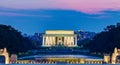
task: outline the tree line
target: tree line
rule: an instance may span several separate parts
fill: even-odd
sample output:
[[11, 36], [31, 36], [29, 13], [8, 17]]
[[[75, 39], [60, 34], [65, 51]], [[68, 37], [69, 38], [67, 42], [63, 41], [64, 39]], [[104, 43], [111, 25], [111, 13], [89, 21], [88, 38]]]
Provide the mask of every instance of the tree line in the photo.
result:
[[120, 23], [115, 24], [117, 25], [110, 25], [103, 29], [105, 30], [95, 35], [95, 37], [91, 40], [84, 40], [84, 41], [81, 45], [85, 46], [83, 47], [87, 49], [88, 49], [92, 52], [107, 53], [112, 53], [115, 47], [120, 48]]
[[0, 24], [0, 48], [2, 49], [3, 48], [7, 48], [8, 52], [10, 53], [14, 53], [25, 52], [30, 49], [34, 48], [34, 46], [31, 41], [31, 39], [30, 41], [27, 37], [23, 37], [21, 34], [21, 32], [8, 25], [4, 25]]

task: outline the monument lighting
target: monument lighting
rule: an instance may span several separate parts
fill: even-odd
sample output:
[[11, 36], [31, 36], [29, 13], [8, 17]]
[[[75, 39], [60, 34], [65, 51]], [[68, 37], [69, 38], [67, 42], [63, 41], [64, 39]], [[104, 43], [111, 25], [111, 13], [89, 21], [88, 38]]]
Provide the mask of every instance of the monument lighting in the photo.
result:
[[70, 30], [47, 30], [45, 34], [44, 36], [43, 34], [43, 41], [42, 46], [45, 47], [57, 46], [61, 46], [72, 47], [76, 47], [77, 45], [77, 37], [74, 33], [74, 31]]

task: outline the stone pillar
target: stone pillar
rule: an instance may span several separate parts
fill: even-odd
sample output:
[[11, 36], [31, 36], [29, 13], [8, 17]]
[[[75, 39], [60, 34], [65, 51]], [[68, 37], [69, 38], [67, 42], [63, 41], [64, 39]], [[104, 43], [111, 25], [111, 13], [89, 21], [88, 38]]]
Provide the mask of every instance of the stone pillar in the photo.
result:
[[75, 47], [74, 36], [71, 37], [73, 37], [73, 40], [72, 40]]
[[75, 37], [71, 36], [71, 41], [73, 45], [74, 46], [75, 46], [74, 42], [74, 38]]
[[4, 51], [3, 54], [5, 57], [5, 64], [9, 64], [10, 62], [9, 54], [8, 53], [6, 48], [4, 48], [3, 51]]
[[117, 48], [115, 48], [114, 51], [114, 53], [118, 53], [117, 50]]
[[48, 40], [48, 36], [46, 36], [45, 46], [47, 46], [49, 41]]
[[66, 36], [64, 36], [64, 45], [67, 46], [66, 40]]
[[70, 41], [71, 47], [73, 45], [72, 42], [72, 37], [70, 35]]
[[51, 36], [51, 45], [53, 46], [54, 45], [53, 40], [53, 36]]
[[72, 45], [71, 40], [71, 36], [69, 36], [69, 43], [71, 47]]
[[55, 35], [53, 38], [54, 46], [56, 42], [55, 41]]
[[80, 58], [79, 62], [80, 60], [80, 64], [85, 64], [85, 59], [84, 58]]
[[49, 40], [49, 46], [53, 45], [52, 44], [52, 39], [50, 35]]
[[67, 41], [67, 37], [66, 35], [65, 43], [68, 47]]
[[118, 52], [117, 48], [115, 48], [113, 53], [112, 56], [112, 62], [110, 63], [115, 64], [116, 64], [116, 58], [118, 54]]
[[60, 37], [57, 37], [56, 41], [57, 41], [56, 45], [58, 45], [58, 38]]
[[71, 46], [69, 36], [67, 38], [67, 43], [70, 47]]
[[9, 54], [7, 53], [5, 53], [5, 57], [6, 61], [5, 59], [5, 64], [9, 64], [10, 62]]
[[51, 44], [52, 47], [54, 45], [53, 40], [53, 36], [50, 37], [51, 39], [50, 38]]
[[105, 54], [104, 57], [104, 63], [108, 63], [106, 64], [110, 63], [110, 55], [109, 54]]
[[111, 62], [112, 64], [116, 64], [116, 56], [118, 56], [114, 53], [113, 52]]
[[50, 46], [50, 36], [48, 36], [48, 41], [47, 39], [48, 43], [47, 46]]

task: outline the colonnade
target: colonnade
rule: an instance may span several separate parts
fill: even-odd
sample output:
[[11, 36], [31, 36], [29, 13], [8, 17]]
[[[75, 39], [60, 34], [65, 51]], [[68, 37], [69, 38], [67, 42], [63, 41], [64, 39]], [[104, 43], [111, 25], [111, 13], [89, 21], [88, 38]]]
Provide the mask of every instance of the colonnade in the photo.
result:
[[42, 46], [49, 46], [47, 47], [51, 46], [64, 45], [65, 46], [72, 47], [77, 46], [77, 36], [75, 35], [63, 35], [65, 36], [61, 35], [43, 35], [43, 41]]

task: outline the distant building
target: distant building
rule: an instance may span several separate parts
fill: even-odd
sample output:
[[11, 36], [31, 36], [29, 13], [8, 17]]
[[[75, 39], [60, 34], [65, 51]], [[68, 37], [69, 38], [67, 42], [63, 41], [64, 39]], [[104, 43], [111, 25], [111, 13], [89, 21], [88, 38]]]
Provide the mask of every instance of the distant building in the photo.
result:
[[117, 23], [117, 27], [119, 27], [120, 25], [120, 23]]
[[[36, 33], [33, 35], [31, 35], [27, 36], [29, 35], [24, 35], [24, 37], [28, 37], [31, 41], [35, 43], [37, 47], [40, 47], [42, 45], [43, 47], [43, 35], [45, 38], [44, 37], [44, 43], [47, 43], [45, 41], [48, 39], [45, 39], [49, 37], [45, 37], [47, 35], [59, 35], [57, 36], [63, 35], [61, 36], [66, 35], [70, 35], [68, 34], [57, 34], [51, 33], [53, 34], [40, 33]], [[74, 32], [73, 30], [72, 32], [73, 34], [71, 35], [75, 35], [74, 40], [75, 43], [75, 39], [77, 39], [77, 42], [76, 42], [78, 46], [82, 40], [88, 39], [92, 40], [93, 38], [96, 34], [95, 32], [88, 32], [80, 30], [76, 31]], [[51, 30], [57, 32], [60, 30]], [[66, 31], [68, 30], [64, 30], [61, 32]], [[75, 38], [76, 36], [77, 38]], [[49, 43], [51, 43], [50, 41]], [[46, 46], [48, 46], [47, 44]], [[66, 37], [65, 36], [65, 38], [66, 38]], [[51, 39], [52, 39], [52, 38], [51, 37]], [[52, 42], [53, 42], [53, 41], [52, 40]]]
[[93, 38], [96, 34], [95, 32], [91, 32], [81, 31], [77, 30], [79, 31], [75, 32], [77, 35], [77, 36], [78, 41], [85, 40], [83, 39], [88, 39], [92, 40]]
[[44, 36], [43, 34], [43, 41], [42, 46], [45, 47], [58, 46], [63, 46], [72, 47], [76, 47], [77, 45], [77, 37], [74, 33], [74, 31], [68, 30], [70, 31], [66, 30], [47, 30], [45, 34]]
[[42, 45], [42, 35], [45, 33], [36, 33], [33, 35], [29, 35], [28, 38], [34, 43], [36, 43], [34, 44], [38, 47]]

